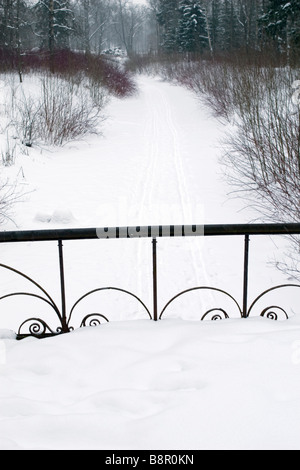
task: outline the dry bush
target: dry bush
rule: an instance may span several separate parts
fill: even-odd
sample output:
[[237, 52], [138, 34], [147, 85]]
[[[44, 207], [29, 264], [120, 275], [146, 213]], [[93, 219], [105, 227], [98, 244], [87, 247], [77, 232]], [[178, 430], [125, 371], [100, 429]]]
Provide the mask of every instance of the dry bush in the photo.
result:
[[4, 225], [8, 221], [12, 221], [13, 213], [13, 208], [17, 202], [20, 202], [21, 194], [17, 192], [16, 184], [12, 184], [9, 180], [1, 181], [0, 179], [0, 226]]
[[[52, 73], [56, 76], [72, 82], [79, 80], [83, 77], [102, 88], [104, 87], [110, 94], [123, 98], [131, 95], [136, 92], [136, 85], [130, 72], [118, 63], [103, 56], [94, 54], [86, 54], [69, 50], [56, 50], [53, 55], [46, 50], [38, 50], [36, 51], [22, 51], [22, 68], [21, 75], [25, 75], [29, 73]], [[18, 57], [16, 51], [4, 49], [0, 49], [0, 72], [9, 73], [18, 71]]]
[[92, 98], [88, 89], [83, 86], [78, 86], [55, 77], [47, 77], [42, 80], [41, 87], [41, 97], [39, 105], [38, 122], [38, 134], [43, 141], [54, 145], [61, 145], [66, 142], [96, 132], [103, 103], [96, 102]]
[[31, 94], [27, 94], [22, 90], [19, 95], [14, 106], [14, 113], [11, 119], [14, 126], [23, 143], [29, 146], [38, 141], [52, 145], [62, 145], [66, 142], [80, 138], [88, 134], [98, 132], [101, 119], [103, 119], [102, 112], [107, 100], [107, 93], [101, 88], [92, 86], [85, 80], [78, 80], [77, 83], [47, 74], [40, 80], [40, 88], [38, 96], [34, 98]]

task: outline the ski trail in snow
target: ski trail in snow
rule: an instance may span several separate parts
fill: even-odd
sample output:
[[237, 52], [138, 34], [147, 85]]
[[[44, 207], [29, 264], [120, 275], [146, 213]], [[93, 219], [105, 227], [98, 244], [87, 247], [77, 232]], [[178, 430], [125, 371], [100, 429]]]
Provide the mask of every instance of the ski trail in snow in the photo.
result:
[[159, 152], [159, 129], [157, 116], [156, 103], [153, 99], [153, 93], [152, 88], [149, 87], [146, 92], [146, 97], [147, 117], [144, 132], [145, 145], [147, 149], [146, 159], [147, 159], [146, 175], [143, 174], [140, 183], [142, 188], [140, 192], [141, 196], [140, 205], [142, 211], [145, 206], [148, 199], [151, 204], [153, 190], [155, 182], [155, 175], [158, 166]]
[[[173, 119], [171, 108], [168, 101], [163, 93], [161, 95], [166, 111], [166, 124], [172, 136], [173, 148], [173, 160], [175, 165], [177, 180], [177, 186], [179, 193], [179, 197], [184, 217], [184, 219], [193, 223], [193, 215], [191, 207], [191, 198], [188, 190], [188, 186], [186, 178], [186, 172], [184, 171], [180, 140], [178, 130]], [[194, 273], [194, 277], [197, 281], [197, 285], [200, 285], [199, 270], [195, 253], [190, 239], [188, 239], [190, 248], [189, 252], [192, 259]], [[203, 261], [204, 260], [200, 257], [203, 272], [205, 272]]]
[[[186, 171], [184, 167], [180, 130], [169, 101], [171, 99], [161, 85], [153, 83], [147, 85], [144, 90], [146, 110], [146, 120], [144, 128], [145, 149], [146, 149], [144, 157], [146, 162], [136, 189], [139, 200], [140, 214], [144, 215], [148, 210], [153, 215], [156, 210], [160, 214], [159, 206], [167, 207], [170, 199], [169, 192], [172, 196], [173, 202], [182, 211], [178, 216], [180, 220], [174, 220], [173, 223], [200, 223], [193, 219], [193, 213], [191, 197], [189, 190]], [[186, 264], [192, 267], [193, 286], [203, 285], [203, 278], [207, 278], [204, 260], [201, 255], [201, 239], [187, 239], [188, 248], [186, 258]], [[139, 244], [137, 255], [139, 266], [145, 258], [144, 245]], [[138, 287], [141, 292], [144, 281], [144, 278], [139, 269]], [[157, 218], [155, 213], [155, 224], [167, 224], [170, 222]]]
[[[144, 130], [144, 136], [146, 153], [145, 157], [146, 161], [146, 168], [141, 175], [138, 187], [137, 197], [140, 197], [139, 207], [140, 207], [139, 213], [143, 214], [146, 204], [151, 205], [153, 190], [155, 182], [155, 176], [158, 166], [158, 162], [160, 154], [159, 149], [159, 144], [160, 140], [159, 135], [159, 129], [157, 115], [156, 102], [153, 97], [157, 87], [151, 86], [144, 91], [145, 95], [146, 112], [147, 114]], [[142, 243], [138, 243], [137, 258], [138, 256], [138, 264], [140, 267], [145, 257], [144, 244], [142, 247]], [[142, 292], [142, 289], [144, 280], [140, 268], [138, 271], [138, 280], [137, 278], [139, 292]], [[147, 224], [152, 224], [150, 220]]]

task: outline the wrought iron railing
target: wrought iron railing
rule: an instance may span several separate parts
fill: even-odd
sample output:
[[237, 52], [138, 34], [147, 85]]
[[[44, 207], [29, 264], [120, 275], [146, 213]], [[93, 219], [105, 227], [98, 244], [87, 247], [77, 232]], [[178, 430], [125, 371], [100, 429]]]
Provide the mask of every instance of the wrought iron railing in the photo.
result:
[[[106, 290], [122, 292], [134, 298], [142, 307], [148, 318], [155, 321], [161, 320], [169, 306], [178, 298], [192, 291], [202, 291], [206, 290], [220, 293], [233, 301], [237, 308], [241, 318], [249, 317], [258, 301], [264, 296], [270, 292], [288, 287], [300, 288], [299, 284], [282, 284], [274, 286], [264, 291], [248, 305], [248, 281], [249, 247], [250, 236], [265, 235], [300, 235], [300, 224], [240, 224], [238, 225], [194, 225], [123, 227], [71, 229], [32, 231], [14, 231], [0, 232], [0, 243], [36, 242], [57, 241], [58, 245], [61, 304], [60, 308], [46, 290], [38, 283], [26, 274], [10, 266], [0, 263], [0, 268], [14, 273], [28, 281], [38, 289], [39, 294], [23, 291], [4, 294], [0, 298], [0, 302], [11, 297], [26, 296], [35, 298], [51, 307], [55, 314], [58, 323], [55, 328], [51, 328], [44, 318], [36, 317], [28, 318], [21, 322], [17, 332], [18, 339], [30, 336], [41, 338], [67, 333], [73, 330], [72, 321], [73, 312], [79, 303], [94, 293]], [[157, 239], [163, 237], [198, 237], [200, 236], [208, 237], [219, 236], [243, 236], [245, 244], [244, 251], [242, 306], [230, 293], [218, 288], [207, 286], [198, 286], [187, 289], [179, 293], [169, 300], [160, 312], [158, 311], [157, 278]], [[152, 288], [153, 304], [152, 313], [143, 301], [135, 294], [119, 287], [102, 287], [89, 291], [77, 300], [68, 313], [66, 307], [65, 275], [63, 249], [63, 241], [76, 240], [109, 239], [112, 238], [116, 239], [127, 238], [152, 238]], [[109, 318], [99, 313], [88, 313], [82, 319], [80, 327], [99, 325], [103, 321], [108, 322]], [[220, 307], [214, 307], [202, 313], [200, 320], [209, 319], [216, 320], [230, 317], [227, 311]], [[262, 310], [260, 315], [277, 320], [279, 311], [285, 318], [290, 317], [285, 309], [280, 306], [270, 305]], [[3, 311], [1, 308], [0, 313], [0, 329]]]

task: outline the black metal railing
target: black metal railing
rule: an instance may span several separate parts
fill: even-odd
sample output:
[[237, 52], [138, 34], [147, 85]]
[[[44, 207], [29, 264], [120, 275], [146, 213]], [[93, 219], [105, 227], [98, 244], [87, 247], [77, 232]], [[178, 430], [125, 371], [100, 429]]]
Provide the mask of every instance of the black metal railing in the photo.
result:
[[[235, 224], [233, 225], [186, 225], [92, 228], [31, 231], [14, 231], [0, 232], [0, 243], [40, 242], [51, 241], [58, 241], [58, 249], [61, 304], [60, 309], [47, 291], [38, 283], [26, 274], [10, 266], [0, 263], [0, 268], [14, 273], [30, 282], [39, 290], [39, 294], [21, 291], [5, 294], [0, 297], [0, 301], [11, 297], [22, 296], [29, 296], [46, 303], [55, 312], [58, 324], [53, 330], [43, 318], [35, 317], [28, 318], [21, 322], [17, 332], [18, 340], [31, 335], [40, 338], [71, 332], [74, 328], [71, 323], [74, 310], [82, 300], [94, 293], [106, 290], [122, 292], [134, 298], [143, 308], [148, 318], [155, 321], [161, 320], [171, 303], [185, 294], [194, 291], [210, 290], [221, 293], [231, 299], [235, 304], [241, 318], [249, 317], [254, 307], [263, 296], [270, 292], [288, 287], [300, 288], [299, 284], [283, 284], [271, 287], [260, 294], [249, 306], [248, 299], [249, 246], [250, 236], [267, 235], [300, 235], [300, 224]], [[128, 238], [152, 238], [152, 285], [153, 307], [152, 312], [140, 298], [130, 291], [117, 287], [102, 287], [89, 291], [78, 299], [68, 313], [66, 307], [65, 273], [64, 264], [63, 241], [78, 240], [107, 239], [115, 239]], [[198, 237], [201, 236], [208, 237], [219, 236], [244, 236], [244, 252], [243, 281], [242, 306], [230, 293], [218, 288], [207, 286], [200, 286], [192, 287], [181, 292], [168, 301], [160, 312], [158, 311], [157, 244], [157, 239], [163, 237]], [[102, 321], [109, 322], [108, 318], [100, 313], [85, 314], [81, 322], [80, 327], [99, 325]], [[209, 310], [202, 314], [200, 320], [209, 319], [216, 320], [230, 317], [225, 309], [218, 307]], [[277, 320], [279, 311], [286, 319], [290, 316], [282, 307], [271, 305], [261, 311], [260, 315]]]

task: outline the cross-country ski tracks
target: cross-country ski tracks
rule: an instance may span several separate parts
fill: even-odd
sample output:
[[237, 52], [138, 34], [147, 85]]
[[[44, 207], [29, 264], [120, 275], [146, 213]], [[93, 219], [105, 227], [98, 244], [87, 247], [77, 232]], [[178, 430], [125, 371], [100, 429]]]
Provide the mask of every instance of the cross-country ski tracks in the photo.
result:
[[[167, 93], [174, 88], [170, 85], [153, 81], [142, 89], [145, 107], [144, 144], [143, 162], [141, 162], [141, 169], [135, 191], [139, 204], [138, 214], [142, 224], [161, 224], [200, 223], [204, 221], [195, 218], [204, 215], [197, 211], [189, 187], [189, 175], [183, 159], [187, 156], [184, 146], [184, 138], [179, 125], [190, 116], [179, 116], [176, 112], [176, 103], [172, 102], [172, 94]], [[166, 240], [159, 240], [158, 250], [159, 262], [161, 255], [165, 262], [159, 271], [162, 290], [167, 291], [172, 295], [180, 289], [206, 283], [206, 272], [201, 253], [202, 239], [190, 239], [174, 241]], [[150, 249], [140, 242], [138, 252], [138, 264], [142, 265], [146, 256], [145, 250]], [[145, 280], [139, 269], [139, 290], [142, 291]], [[174, 285], [169, 276], [174, 276], [174, 270], [179, 272]], [[188, 280], [188, 284], [182, 284], [183, 279]], [[168, 249], [172, 244], [172, 250]]]

